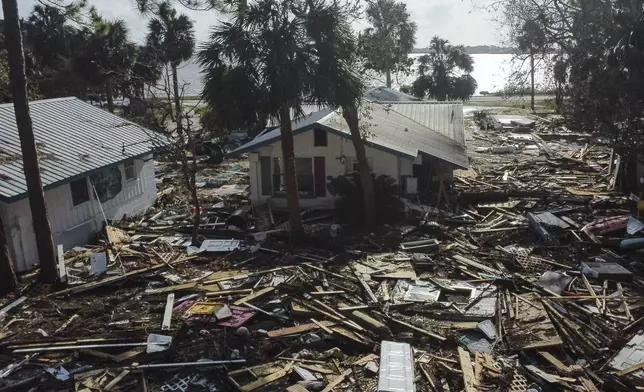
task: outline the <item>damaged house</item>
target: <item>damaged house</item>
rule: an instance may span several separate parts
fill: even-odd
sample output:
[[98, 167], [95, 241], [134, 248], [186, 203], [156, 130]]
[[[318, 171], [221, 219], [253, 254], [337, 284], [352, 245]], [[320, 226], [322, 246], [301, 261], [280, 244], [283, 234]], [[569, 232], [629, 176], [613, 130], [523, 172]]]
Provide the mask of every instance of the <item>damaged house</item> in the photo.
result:
[[[367, 133], [366, 153], [371, 170], [376, 175], [386, 175], [395, 179], [401, 188], [401, 194], [422, 196], [438, 188], [438, 181], [451, 182], [453, 169], [467, 169], [469, 165], [464, 145], [463, 116], [462, 102], [393, 101], [370, 104], [369, 113], [361, 118], [361, 127]], [[340, 112], [328, 108], [320, 110], [316, 109], [292, 123], [296, 172], [301, 205], [305, 207], [322, 206], [333, 207], [334, 197], [327, 188], [329, 178], [357, 172], [357, 159], [348, 127]], [[264, 204], [270, 199], [276, 207], [286, 207], [284, 172], [279, 127], [269, 127], [250, 142], [229, 153], [228, 157], [234, 157], [247, 153], [250, 161], [250, 180], [251, 198], [254, 205]]]
[[[55, 245], [62, 244], [65, 250], [74, 246], [87, 244], [96, 232], [102, 229], [105, 220], [117, 220], [142, 213], [154, 203], [156, 190], [152, 150], [155, 139], [155, 133], [75, 98], [62, 98], [30, 102], [30, 107], [47, 210]], [[1, 136], [0, 155], [0, 211], [3, 217], [7, 237], [17, 271], [24, 271], [36, 267], [38, 259], [21, 153], [19, 137], [12, 104], [0, 105], [0, 132]]]

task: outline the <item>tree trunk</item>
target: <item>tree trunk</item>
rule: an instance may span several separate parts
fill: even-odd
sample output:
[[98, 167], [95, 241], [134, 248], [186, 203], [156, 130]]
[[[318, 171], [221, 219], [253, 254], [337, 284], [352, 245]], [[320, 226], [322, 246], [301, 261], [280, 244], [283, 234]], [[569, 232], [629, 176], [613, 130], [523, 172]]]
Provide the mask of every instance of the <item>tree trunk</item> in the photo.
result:
[[351, 133], [351, 137], [356, 153], [361, 181], [363, 196], [365, 220], [365, 227], [369, 229], [374, 227], [376, 222], [376, 207], [373, 180], [371, 174], [365, 149], [364, 140], [360, 132], [358, 114], [356, 106], [352, 105], [343, 108], [343, 116], [347, 123]]
[[387, 88], [391, 88], [392, 82], [391, 76], [391, 72], [392, 71], [388, 70], [386, 72], [386, 84]]
[[173, 76], [173, 84], [174, 98], [176, 114], [177, 127], [177, 131], [180, 135], [183, 131], [182, 114], [181, 97], [179, 93], [178, 79], [177, 68], [176, 62], [171, 64]]
[[17, 286], [16, 276], [14, 271], [13, 262], [9, 249], [5, 230], [5, 226], [3, 222], [2, 216], [0, 213], [0, 294], [6, 294], [15, 290]]
[[531, 108], [533, 113], [535, 113], [536, 112], [535, 107], [535, 72], [534, 57], [534, 53], [532, 50], [530, 55], [531, 65]]
[[109, 77], [106, 81], [106, 92], [107, 100], [108, 110], [110, 113], [114, 113], [113, 91], [113, 90], [111, 77]]
[[290, 226], [291, 242], [296, 242], [300, 240], [304, 237], [304, 232], [302, 224], [295, 167], [294, 144], [291, 123], [290, 106], [284, 105], [280, 110], [280, 122], [281, 142], [286, 188], [287, 203], [289, 211], [289, 220]]
[[40, 264], [40, 279], [47, 283], [52, 283], [58, 280], [56, 257], [51, 231], [48, 219], [40, 175], [39, 165], [31, 118], [30, 116], [27, 92], [27, 83], [21, 30], [16, 0], [2, 0], [5, 23], [5, 32], [12, 92], [14, 103], [14, 109], [22, 151], [24, 172], [32, 217], [33, 226]]
[[[200, 218], [201, 211], [200, 210], [200, 203], [198, 197], [198, 190], [196, 186], [197, 161], [196, 154], [196, 148], [194, 138], [193, 138], [191, 129], [190, 122], [188, 122], [187, 130], [188, 138], [188, 142], [191, 146], [192, 160], [189, 172], [190, 189], [192, 194], [193, 204], [195, 208], [195, 212], [192, 235], [192, 242], [194, 245], [197, 241], [199, 232]], [[187, 161], [186, 166], [187, 168]]]

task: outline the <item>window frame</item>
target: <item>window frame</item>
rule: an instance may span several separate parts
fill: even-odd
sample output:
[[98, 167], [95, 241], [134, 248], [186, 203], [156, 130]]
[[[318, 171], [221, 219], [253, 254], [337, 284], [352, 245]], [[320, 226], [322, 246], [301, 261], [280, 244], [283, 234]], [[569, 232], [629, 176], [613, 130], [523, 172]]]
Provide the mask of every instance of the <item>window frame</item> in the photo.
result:
[[[312, 198], [316, 198], [315, 169], [314, 157], [295, 157], [295, 168], [296, 180], [298, 184], [298, 196], [305, 199]], [[272, 196], [280, 198], [286, 197], [286, 186], [284, 182], [284, 174], [285, 176], [284, 168], [282, 164], [282, 158], [276, 157], [271, 157]], [[311, 191], [303, 194], [300, 185], [301, 183], [298, 175], [297, 160], [309, 160], [310, 164], [311, 174], [305, 176], [310, 177], [309, 181], [312, 187]]]
[[324, 130], [316, 128], [314, 128], [313, 133], [314, 143], [314, 147], [328, 147], [328, 134], [329, 133]]
[[[73, 207], [77, 207], [86, 203], [90, 201], [91, 197], [88, 184], [87, 177], [82, 178], [74, 181], [69, 182], [70, 192]], [[81, 189], [74, 187], [74, 183], [78, 185], [81, 181], [84, 183], [84, 195], [75, 194], [75, 190], [77, 192]], [[79, 196], [81, 196], [83, 200], [81, 201], [78, 200]]]
[[[138, 179], [135, 160], [133, 160], [123, 163], [124, 178], [126, 182], [129, 182], [134, 181]], [[132, 177], [128, 177], [128, 168], [131, 168], [132, 172]]]

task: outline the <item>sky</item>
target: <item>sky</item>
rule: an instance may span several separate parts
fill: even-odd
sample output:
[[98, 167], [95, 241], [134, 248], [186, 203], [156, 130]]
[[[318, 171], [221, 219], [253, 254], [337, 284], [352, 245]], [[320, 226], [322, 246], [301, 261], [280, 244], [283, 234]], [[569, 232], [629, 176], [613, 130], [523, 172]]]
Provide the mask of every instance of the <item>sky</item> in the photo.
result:
[[[416, 47], [426, 47], [433, 36], [437, 35], [448, 40], [454, 44], [460, 44], [468, 46], [501, 44], [502, 40], [498, 27], [493, 20], [493, 15], [482, 8], [496, 0], [401, 0], [406, 3], [412, 19], [418, 26]], [[135, 0], [88, 0], [89, 4], [93, 5], [98, 9], [99, 13], [108, 19], [125, 19], [130, 30], [131, 39], [137, 42], [142, 42], [146, 33], [147, 19], [138, 12], [135, 6]], [[177, 9], [191, 17], [194, 21], [197, 40], [201, 42], [207, 39], [210, 28], [224, 17], [213, 11], [195, 11], [184, 8], [175, 0]], [[26, 17], [38, 0], [18, 0], [19, 10], [22, 17]], [[367, 26], [363, 23], [354, 23], [354, 29], [359, 30]]]

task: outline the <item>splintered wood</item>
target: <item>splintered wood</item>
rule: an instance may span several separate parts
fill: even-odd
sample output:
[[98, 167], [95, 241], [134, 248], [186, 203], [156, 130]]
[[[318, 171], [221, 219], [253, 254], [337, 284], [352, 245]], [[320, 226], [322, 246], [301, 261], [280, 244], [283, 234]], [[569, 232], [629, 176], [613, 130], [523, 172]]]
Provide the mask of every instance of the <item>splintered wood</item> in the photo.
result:
[[541, 348], [561, 345], [563, 343], [558, 334], [557, 330], [550, 319], [538, 296], [532, 292], [521, 296], [522, 301], [513, 302], [516, 310], [515, 318], [504, 317], [503, 322], [503, 326], [507, 337], [507, 341], [511, 348], [518, 351], [531, 348]]

